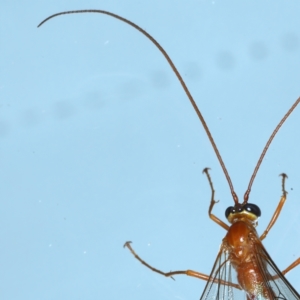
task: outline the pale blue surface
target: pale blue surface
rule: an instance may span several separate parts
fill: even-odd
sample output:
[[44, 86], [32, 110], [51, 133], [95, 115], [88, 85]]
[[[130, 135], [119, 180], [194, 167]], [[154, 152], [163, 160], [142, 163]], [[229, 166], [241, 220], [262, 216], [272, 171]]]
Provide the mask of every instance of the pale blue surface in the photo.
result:
[[[232, 202], [227, 183], [205, 134], [173, 73], [160, 53], [145, 37], [127, 25], [103, 15], [75, 15], [59, 17], [37, 29], [37, 24], [51, 14], [65, 10], [91, 8], [108, 10], [132, 20], [152, 34], [167, 51], [183, 76], [206, 119], [232, 178], [237, 193], [242, 197], [260, 153], [270, 134], [283, 115], [300, 95], [300, 1], [277, 2], [265, 1], [160, 1], [110, 0], [105, 1], [23, 1], [17, 5], [5, 0], [1, 7], [0, 135], [1, 142], [0, 179], [1, 214], [0, 219], [1, 247], [0, 298], [9, 300], [80, 299], [160, 299], [199, 299], [205, 282], [183, 276], [173, 281], [152, 273], [139, 264], [122, 245], [127, 240], [132, 240], [134, 249], [151, 264], [164, 270], [193, 269], [209, 274], [225, 231], [209, 220], [207, 214], [210, 192], [206, 178], [200, 172], [209, 165], [219, 202], [214, 213], [224, 220], [224, 211]], [[250, 200], [261, 207], [262, 213], [258, 231], [262, 232], [269, 221], [281, 195], [279, 173], [285, 172], [290, 176], [287, 182], [288, 200], [279, 220], [265, 241], [266, 247], [281, 270], [300, 255], [300, 140], [300, 106], [280, 131], [271, 147], [255, 181]], [[300, 267], [286, 276], [300, 293]]]

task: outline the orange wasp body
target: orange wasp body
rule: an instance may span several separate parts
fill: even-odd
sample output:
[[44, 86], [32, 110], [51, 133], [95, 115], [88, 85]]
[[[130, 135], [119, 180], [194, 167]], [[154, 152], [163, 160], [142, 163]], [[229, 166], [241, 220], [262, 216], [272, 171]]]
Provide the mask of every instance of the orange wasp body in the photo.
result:
[[262, 241], [266, 236], [276, 221], [286, 200], [285, 181], [286, 175], [282, 173], [282, 190], [283, 194], [270, 222], [266, 229], [260, 237], [255, 228], [257, 225], [257, 220], [261, 213], [259, 207], [254, 204], [248, 203], [249, 196], [254, 179], [261, 164], [268, 148], [276, 134], [282, 125], [295, 108], [300, 103], [300, 98], [298, 98], [279, 123], [273, 132], [265, 146], [256, 166], [251, 178], [242, 203], [239, 203], [238, 198], [234, 190], [231, 180], [221, 156], [203, 117], [187, 87], [176, 67], [166, 52], [158, 42], [144, 30], [134, 23], [118, 15], [102, 10], [79, 10], [77, 11], [68, 11], [55, 14], [47, 18], [38, 25], [38, 27], [50, 19], [57, 16], [61, 15], [77, 13], [100, 13], [113, 17], [126, 23], [138, 30], [144, 35], [157, 47], [167, 60], [183, 88], [202, 124], [219, 161], [229, 185], [235, 205], [227, 208], [225, 215], [231, 226], [229, 226], [212, 214], [212, 210], [216, 202], [214, 199], [214, 188], [207, 168], [203, 171], [206, 175], [208, 179], [212, 193], [209, 209], [209, 217], [215, 222], [225, 229], [227, 233], [223, 240], [213, 268], [210, 275], [203, 274], [192, 270], [163, 272], [153, 267], [139, 257], [131, 247], [131, 242], [126, 242], [124, 246], [128, 248], [135, 257], [144, 265], [153, 271], [165, 276], [173, 278], [173, 276], [183, 274], [201, 279], [207, 281], [206, 286], [200, 299], [223, 299], [245, 298], [245, 294], [248, 300], [257, 299], [284, 299], [289, 300], [296, 299], [300, 300], [300, 296], [283, 275], [300, 264], [300, 258], [293, 262], [291, 265], [281, 272], [277, 267], [263, 246]]

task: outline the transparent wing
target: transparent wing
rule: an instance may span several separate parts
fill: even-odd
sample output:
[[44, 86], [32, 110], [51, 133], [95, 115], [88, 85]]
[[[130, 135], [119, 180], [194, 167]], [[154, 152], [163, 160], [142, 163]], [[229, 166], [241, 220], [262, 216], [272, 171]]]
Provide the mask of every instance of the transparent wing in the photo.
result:
[[300, 299], [300, 296], [297, 292], [280, 271], [265, 249], [260, 240], [254, 244], [255, 249], [254, 253], [259, 267], [261, 271], [264, 276], [265, 284], [274, 295], [274, 299], [291, 300]]
[[200, 300], [231, 300], [235, 299], [262, 300], [300, 300], [300, 296], [279, 270], [263, 246], [260, 240], [256, 237], [251, 237], [254, 252], [252, 257], [254, 264], [258, 266], [258, 268], [262, 275], [263, 281], [262, 285], [267, 289], [269, 297], [261, 294], [255, 295], [249, 295], [243, 290], [242, 290], [237, 281], [236, 271], [234, 269], [229, 258], [229, 251], [222, 245], [217, 257], [208, 281], [201, 297]]
[[240, 287], [237, 281], [236, 276], [236, 272], [233, 268], [231, 263], [229, 259], [229, 253], [222, 245], [217, 257], [208, 281], [201, 297], [200, 300], [206, 300], [211, 299], [215, 300], [222, 299], [220, 300], [239, 299], [246, 299], [246, 294]]

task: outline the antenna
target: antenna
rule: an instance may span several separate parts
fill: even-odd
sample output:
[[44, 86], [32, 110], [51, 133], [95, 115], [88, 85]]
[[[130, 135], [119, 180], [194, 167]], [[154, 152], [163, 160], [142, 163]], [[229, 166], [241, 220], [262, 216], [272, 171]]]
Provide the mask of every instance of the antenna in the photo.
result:
[[[197, 115], [207, 135], [223, 171], [229, 186], [233, 199], [236, 204], [239, 203], [238, 198], [234, 190], [231, 179], [226, 168], [222, 158], [212, 136], [208, 127], [197, 105], [189, 91], [185, 83], [173, 62], [167, 53], [164, 49], [150, 34], [140, 27], [134, 23], [125, 18], [113, 13], [103, 10], [87, 9], [89, 10], [80, 10], [66, 11], [54, 14], [48, 17], [41, 22], [37, 27], [39, 27], [49, 20], [55, 17], [68, 14], [91, 13], [98, 13], [110, 16], [119, 20], [133, 27], [140, 32], [145, 36], [156, 46], [166, 59], [176, 76], [185, 92]], [[298, 104], [300, 101], [300, 97], [296, 101], [276, 127], [264, 148], [252, 175], [247, 189], [244, 196], [244, 202], [245, 204], [248, 200], [252, 185], [257, 173], [259, 168], [268, 149], [273, 139], [280, 128], [285, 121]]]
[[117, 19], [124, 22], [128, 24], [136, 29], [144, 35], [156, 46], [166, 59], [168, 62], [179, 81], [185, 92], [197, 115], [201, 122], [207, 135], [214, 150], [222, 168], [228, 183], [234, 202], [238, 204], [238, 198], [234, 190], [230, 177], [220, 154], [211, 134], [207, 125], [197, 105], [189, 91], [185, 83], [173, 62], [167, 53], [164, 49], [150, 34], [140, 27], [134, 23], [116, 14], [107, 11], [101, 10], [96, 10], [92, 9], [90, 10], [82, 10], [66, 11], [54, 14], [48, 17], [40, 23], [37, 27], [39, 27], [49, 20], [53, 18], [61, 15], [83, 13], [98, 13], [107, 15]]
[[253, 182], [257, 174], [259, 168], [270, 145], [274, 138], [277, 133], [283, 124], [296, 107], [299, 103], [300, 101], [300, 97], [299, 97], [288, 111], [281, 120], [276, 127], [272, 133], [265, 146], [262, 152], [256, 165], [252, 175], [250, 179], [248, 187], [244, 195], [244, 203], [247, 203]]

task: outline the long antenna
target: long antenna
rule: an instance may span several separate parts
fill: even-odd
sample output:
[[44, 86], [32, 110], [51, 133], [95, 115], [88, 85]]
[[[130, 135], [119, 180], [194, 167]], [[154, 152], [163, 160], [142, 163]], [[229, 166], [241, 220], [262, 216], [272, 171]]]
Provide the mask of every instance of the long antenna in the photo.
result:
[[140, 27], [134, 23], [116, 14], [107, 11], [101, 10], [87, 9], [89, 10], [82, 10], [66, 11], [54, 14], [48, 17], [40, 23], [37, 27], [39, 27], [49, 20], [60, 15], [82, 13], [98, 13], [108, 15], [115, 18], [128, 24], [136, 29], [148, 38], [160, 51], [166, 59], [174, 72], [185, 92], [200, 120], [215, 152], [227, 180], [234, 202], [238, 204], [238, 198], [234, 190], [231, 179], [226, 168], [221, 156], [212, 136], [206, 123], [192, 96], [189, 91], [185, 83], [177, 69], [169, 56], [163, 48], [150, 34]]
[[[201, 122], [208, 137], [219, 162], [222, 168], [229, 186], [233, 199], [236, 204], [238, 203], [238, 198], [234, 190], [231, 179], [226, 168], [221, 156], [212, 136], [208, 127], [201, 113], [180, 74], [169, 56], [164, 49], [150, 34], [140, 27], [134, 23], [116, 14], [107, 11], [101, 10], [87, 9], [89, 10], [82, 10], [66, 11], [54, 14], [48, 17], [41, 22], [37, 27], [39, 27], [49, 20], [60, 15], [82, 13], [98, 13], [107, 15], [117, 19], [128, 24], [136, 29], [144, 35], [156, 46], [166, 59], [174, 72], [185, 92], [197, 115]], [[299, 103], [300, 101], [300, 96], [282, 119], [277, 126], [270, 137], [265, 146], [260, 157], [252, 175], [247, 189], [244, 195], [244, 204], [248, 201], [251, 188], [259, 168], [268, 149], [272, 141], [280, 128], [288, 117]]]
[[244, 195], [244, 202], [245, 204], [248, 200], [252, 185], [255, 178], [257, 174], [259, 168], [268, 149], [275, 136], [283, 124], [296, 107], [299, 103], [300, 101], [300, 97], [299, 97], [288, 111], [281, 120], [278, 124], [268, 140], [262, 152], [256, 165], [253, 173], [250, 179], [248, 187]]

